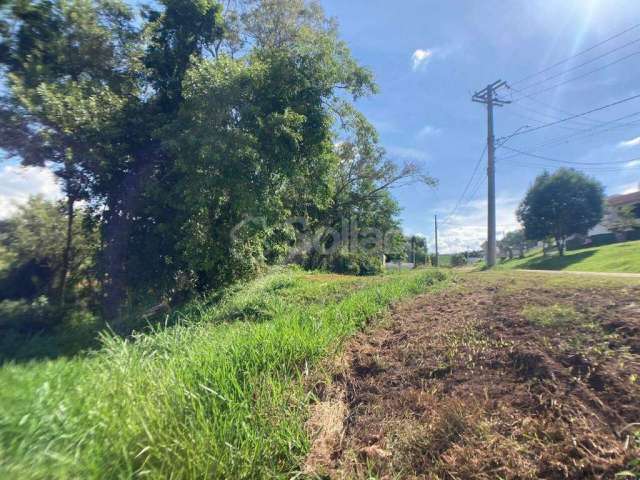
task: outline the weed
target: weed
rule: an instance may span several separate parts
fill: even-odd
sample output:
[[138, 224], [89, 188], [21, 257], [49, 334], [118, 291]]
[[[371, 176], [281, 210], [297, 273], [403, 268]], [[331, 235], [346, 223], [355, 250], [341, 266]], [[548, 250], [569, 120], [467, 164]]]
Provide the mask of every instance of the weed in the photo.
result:
[[535, 324], [545, 327], [562, 327], [580, 320], [580, 316], [573, 306], [567, 305], [555, 304], [550, 306], [526, 306], [522, 312], [523, 316], [529, 321]]

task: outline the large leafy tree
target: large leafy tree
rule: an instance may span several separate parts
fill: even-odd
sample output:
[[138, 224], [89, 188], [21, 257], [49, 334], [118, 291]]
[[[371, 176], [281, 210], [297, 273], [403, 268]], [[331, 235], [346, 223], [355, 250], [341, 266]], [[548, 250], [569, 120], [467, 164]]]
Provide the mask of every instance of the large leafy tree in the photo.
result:
[[564, 255], [566, 238], [574, 234], [585, 234], [602, 219], [604, 207], [604, 189], [601, 183], [575, 170], [562, 168], [552, 174], [547, 172], [537, 177], [533, 185], [528, 191], [517, 212], [518, 219], [524, 226], [526, 238], [532, 240], [543, 240], [550, 237], [554, 239], [560, 255]]
[[[263, 259], [264, 242], [276, 238], [277, 225], [289, 215], [316, 215], [330, 205], [340, 156], [335, 151], [336, 127], [347, 124], [360, 131], [370, 128], [350, 105], [349, 100], [375, 91], [370, 73], [356, 64], [317, 4], [296, 0], [226, 1], [227, 11], [215, 0], [166, 0], [138, 11], [117, 0], [15, 0], [4, 4], [6, 20], [0, 26], [0, 55], [8, 91], [0, 101], [0, 147], [30, 165], [51, 165], [62, 179], [68, 198], [68, 225], [73, 225], [74, 203], [84, 199], [101, 222], [104, 248], [99, 256], [104, 273], [104, 313], [111, 319], [121, 319], [122, 308], [134, 285], [144, 294], [170, 292], [181, 279], [207, 288], [252, 272]], [[259, 216], [261, 221], [238, 232], [235, 227], [246, 218]], [[72, 228], [67, 228], [67, 250], [72, 251]]]

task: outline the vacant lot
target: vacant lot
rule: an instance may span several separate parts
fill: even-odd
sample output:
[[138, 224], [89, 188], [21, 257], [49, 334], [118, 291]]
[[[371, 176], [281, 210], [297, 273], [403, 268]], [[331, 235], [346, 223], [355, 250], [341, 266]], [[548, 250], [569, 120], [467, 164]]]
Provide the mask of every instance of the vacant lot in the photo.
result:
[[594, 272], [640, 273], [640, 241], [636, 241], [566, 252], [566, 256], [543, 257], [542, 253], [538, 252], [523, 259], [515, 259], [501, 264], [500, 268], [512, 269], [555, 270]]
[[308, 425], [315, 438], [306, 471], [338, 478], [440, 478], [444, 479], [633, 478], [639, 473], [640, 417], [640, 282], [598, 278], [552, 277], [507, 272], [466, 275], [455, 289], [420, 296], [396, 309], [387, 325], [352, 341], [333, 367], [333, 375], [318, 379], [315, 388], [321, 398]]

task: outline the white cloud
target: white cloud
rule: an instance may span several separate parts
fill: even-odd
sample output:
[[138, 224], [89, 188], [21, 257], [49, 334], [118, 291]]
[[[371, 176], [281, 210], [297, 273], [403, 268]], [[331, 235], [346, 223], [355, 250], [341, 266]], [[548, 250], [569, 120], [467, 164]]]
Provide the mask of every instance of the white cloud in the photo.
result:
[[24, 167], [8, 165], [0, 170], [0, 218], [6, 218], [15, 212], [17, 205], [25, 203], [31, 195], [42, 195], [46, 198], [51, 199], [56, 199], [61, 197], [61, 191], [56, 181], [54, 174], [47, 168], [35, 167]]
[[411, 59], [412, 61], [412, 71], [418, 71], [424, 69], [433, 55], [433, 51], [428, 49], [418, 49], [414, 51]]
[[[478, 250], [487, 237], [487, 200], [477, 200], [472, 202], [441, 224], [439, 231], [439, 245], [441, 253], [458, 253], [469, 249]], [[507, 232], [521, 228], [516, 218], [515, 212], [520, 202], [521, 197], [497, 197], [496, 202], [497, 227], [498, 239], [502, 238]], [[430, 248], [432, 248], [432, 242], [430, 238]]]
[[620, 185], [617, 187], [612, 189], [612, 194], [617, 195], [621, 195], [632, 193], [638, 191], [640, 188], [640, 183], [629, 183], [627, 184]]
[[626, 168], [634, 168], [640, 166], [640, 159], [638, 160], [634, 160], [627, 163], [625, 165]]
[[387, 152], [392, 156], [393, 156], [409, 160], [420, 161], [426, 161], [429, 157], [428, 153], [422, 150], [411, 148], [395, 146], [391, 146], [386, 148]]
[[443, 45], [427, 49], [416, 49], [411, 56], [411, 66], [413, 71], [415, 72], [424, 70], [431, 60], [436, 58], [440, 60], [447, 58], [461, 48], [460, 44], [455, 45], [451, 44], [449, 45]]
[[434, 127], [430, 125], [427, 125], [421, 129], [417, 134], [418, 139], [419, 138], [423, 138], [428, 136], [439, 135], [442, 131], [441, 129]]
[[640, 145], [640, 137], [638, 137], [625, 141], [620, 142], [618, 145], [619, 148], [628, 148]]

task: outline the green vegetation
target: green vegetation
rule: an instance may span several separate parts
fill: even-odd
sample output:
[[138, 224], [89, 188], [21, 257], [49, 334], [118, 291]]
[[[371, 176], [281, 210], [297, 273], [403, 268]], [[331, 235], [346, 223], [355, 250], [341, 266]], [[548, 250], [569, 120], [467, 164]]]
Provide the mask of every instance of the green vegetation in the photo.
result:
[[522, 259], [516, 259], [504, 262], [497, 268], [516, 269], [581, 271], [590, 272], [605, 272], [640, 273], [640, 241], [635, 241], [566, 252], [565, 256], [544, 257], [542, 252], [538, 251]]
[[[398, 205], [388, 192], [393, 185], [417, 182], [436, 183], [415, 164], [388, 158], [375, 129], [355, 107], [355, 101], [378, 91], [371, 72], [355, 61], [333, 22], [314, 0], [162, 0], [144, 5], [120, 0], [67, 0], [33, 1], [7, 0], [0, 2], [0, 147], [5, 155], [26, 165], [49, 166], [66, 194], [62, 205], [67, 227], [59, 229], [56, 290], [46, 297], [74, 300], [77, 292], [68, 282], [80, 238], [73, 220], [87, 215], [97, 236], [90, 264], [93, 278], [81, 284], [94, 294], [90, 313], [106, 318], [119, 334], [129, 330], [131, 318], [150, 305], [179, 304], [196, 291], [203, 292], [252, 278], [266, 266], [291, 261], [314, 269], [338, 266], [367, 273], [378, 269], [388, 234], [398, 229]], [[352, 258], [334, 260], [347, 252]]]
[[552, 237], [555, 242], [561, 257], [564, 255], [567, 238], [574, 234], [585, 234], [602, 220], [604, 213], [604, 188], [599, 181], [573, 169], [561, 168], [553, 173], [545, 172], [537, 177], [533, 185], [528, 191], [517, 212], [518, 219], [524, 227], [526, 240], [545, 240]]
[[578, 320], [579, 316], [574, 307], [570, 305], [565, 305], [556, 304], [549, 306], [527, 306], [524, 308], [522, 313], [525, 318], [531, 322], [546, 327], [561, 327], [566, 324]]
[[308, 447], [304, 426], [310, 396], [303, 385], [308, 371], [322, 357], [334, 353], [346, 337], [380, 314], [393, 302], [410, 295], [446, 285], [447, 275], [437, 270], [421, 270], [375, 277], [353, 277], [285, 270], [274, 273], [225, 294], [222, 298], [193, 302], [183, 310], [176, 325], [134, 335], [132, 341], [105, 334], [102, 349], [89, 356], [26, 364], [4, 364], [0, 372], [0, 478], [13, 478], [289, 478], [297, 470]]

